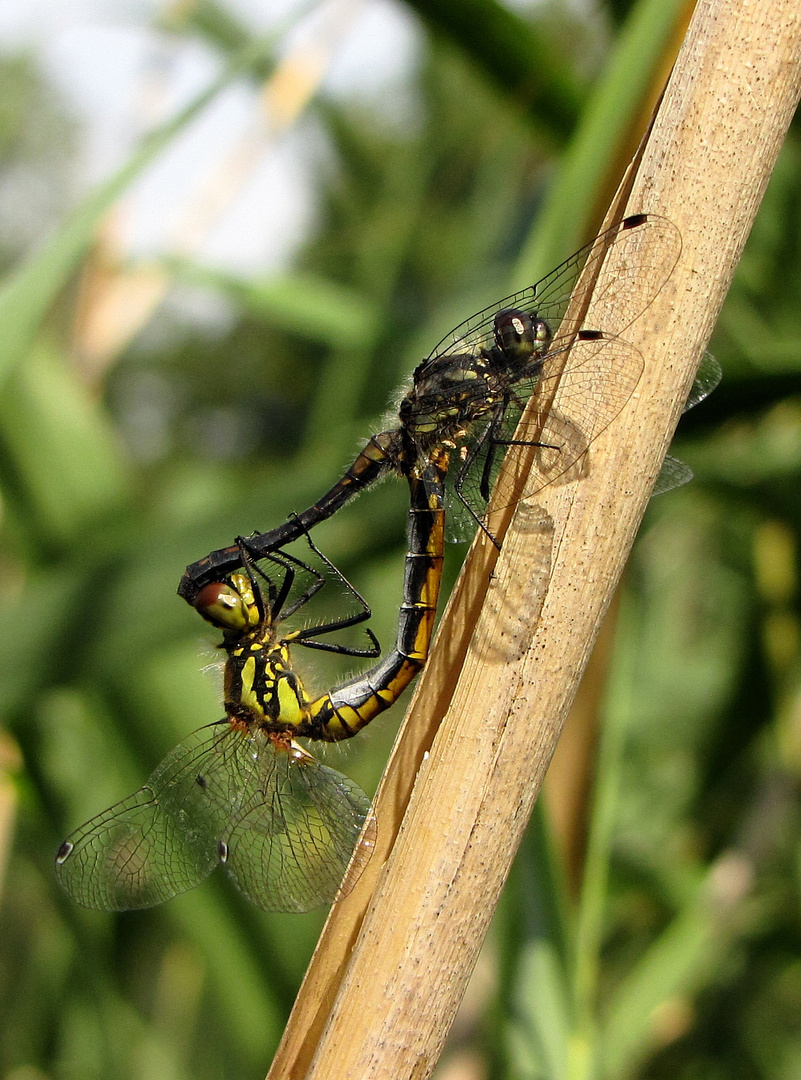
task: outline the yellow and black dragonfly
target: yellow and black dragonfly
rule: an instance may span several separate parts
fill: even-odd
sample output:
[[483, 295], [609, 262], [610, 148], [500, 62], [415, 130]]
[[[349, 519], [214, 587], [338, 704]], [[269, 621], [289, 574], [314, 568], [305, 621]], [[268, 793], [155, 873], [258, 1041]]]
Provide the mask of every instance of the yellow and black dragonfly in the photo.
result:
[[[325, 564], [359, 602], [358, 613], [332, 622], [284, 633], [283, 623], [305, 606], [326, 580], [321, 574], [297, 599], [289, 600], [295, 575], [305, 564], [284, 552], [266, 555], [271, 573], [255, 564], [244, 546], [240, 552], [243, 570], [205, 584], [195, 595], [195, 609], [223, 633], [225, 718], [190, 735], [164, 759], [141, 789], [87, 822], [64, 840], [56, 855], [56, 875], [74, 901], [88, 908], [122, 910], [152, 906], [195, 887], [220, 863], [251, 902], [264, 910], [301, 912], [337, 899], [350, 863], [349, 888], [371, 848], [370, 800], [350, 779], [317, 761], [297, 740], [339, 741], [353, 736], [395, 701], [425, 662], [433, 629], [443, 561], [442, 467], [432, 460], [420, 476], [410, 476], [409, 541], [397, 639], [394, 649], [372, 669], [313, 699], [294, 670], [289, 650], [301, 646], [359, 656], [378, 656], [378, 645], [369, 630], [370, 648], [358, 650], [319, 640], [334, 631], [363, 622], [371, 615], [368, 605], [323, 556]], [[279, 584], [272, 579], [277, 570], [283, 576]]]
[[[373, 481], [391, 471], [407, 476], [425, 469], [432, 455], [450, 462], [449, 532], [454, 539], [465, 536], [459, 522], [483, 527], [483, 514], [500, 461], [509, 445], [538, 447], [528, 486], [520, 493], [496, 493], [496, 509], [532, 494], [570, 471], [595, 439], [614, 420], [632, 394], [644, 367], [641, 353], [621, 336], [657, 295], [672, 272], [681, 251], [680, 231], [669, 220], [650, 214], [636, 214], [623, 219], [532, 286], [507, 297], [477, 313], [448, 334], [413, 372], [412, 385], [400, 402], [396, 426], [372, 436], [343, 477], [310, 508], [270, 531], [250, 536], [244, 543], [254, 557], [279, 549], [325, 519]], [[202, 585], [241, 566], [241, 546], [235, 545], [214, 552], [187, 568], [177, 591], [191, 603]], [[558, 384], [558, 402], [532, 417], [527, 428], [517, 427], [524, 409], [534, 390]], [[591, 284], [606, 259], [613, 258], [614, 271], [603, 293], [594, 292], [592, 309], [601, 326], [586, 321]], [[675, 468], [669, 487], [690, 477]]]

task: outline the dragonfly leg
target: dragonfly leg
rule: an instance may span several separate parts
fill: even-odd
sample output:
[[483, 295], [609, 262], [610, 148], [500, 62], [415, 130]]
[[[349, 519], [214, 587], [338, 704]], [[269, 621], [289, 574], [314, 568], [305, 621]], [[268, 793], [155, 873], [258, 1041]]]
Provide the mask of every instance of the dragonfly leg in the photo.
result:
[[[490, 422], [485, 428], [472, 447], [457, 473], [454, 482], [454, 492], [471, 517], [494, 545], [500, 550], [501, 545], [471, 504], [464, 491], [466, 479], [475, 461], [482, 449], [487, 443], [492, 427]], [[485, 483], [485, 479], [482, 473], [481, 489], [482, 496]], [[490, 445], [488, 456], [492, 450]], [[485, 484], [488, 488], [488, 479]], [[486, 462], [484, 468], [486, 471]]]

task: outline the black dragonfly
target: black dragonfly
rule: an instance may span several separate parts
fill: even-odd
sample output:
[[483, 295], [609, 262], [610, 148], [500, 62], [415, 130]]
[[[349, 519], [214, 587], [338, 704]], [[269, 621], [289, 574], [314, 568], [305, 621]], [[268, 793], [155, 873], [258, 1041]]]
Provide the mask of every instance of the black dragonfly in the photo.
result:
[[[483, 516], [498, 467], [509, 445], [536, 447], [531, 474], [524, 491], [495, 492], [495, 509], [532, 495], [554, 481], [572, 476], [594, 439], [614, 420], [634, 391], [644, 366], [641, 353], [621, 336], [655, 298], [674, 269], [682, 247], [678, 228], [665, 218], [645, 213], [629, 216], [607, 230], [535, 284], [480, 311], [448, 334], [413, 372], [412, 386], [400, 401], [397, 424], [371, 437], [345, 474], [314, 505], [272, 530], [247, 537], [247, 548], [255, 557], [277, 550], [328, 517], [369, 484], [391, 471], [407, 476], [421, 473], [433, 454], [449, 459], [449, 538], [460, 538], [460, 523], [468, 522], [486, 529]], [[202, 585], [240, 566], [241, 548], [235, 545], [215, 551], [187, 568], [177, 591], [191, 603]], [[525, 406], [535, 390], [546, 405], [529, 416], [525, 426], [518, 426]], [[665, 476], [662, 491], [689, 478], [689, 469], [674, 461], [673, 477]], [[592, 290], [606, 259], [614, 269], [601, 289]], [[549, 401], [558, 384], [556, 404]], [[698, 400], [710, 391], [699, 389]]]

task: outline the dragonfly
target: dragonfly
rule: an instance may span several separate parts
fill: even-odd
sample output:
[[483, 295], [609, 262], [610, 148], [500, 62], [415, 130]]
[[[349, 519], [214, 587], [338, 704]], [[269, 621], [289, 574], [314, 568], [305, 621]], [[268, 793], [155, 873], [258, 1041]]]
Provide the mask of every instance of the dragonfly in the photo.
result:
[[[679, 229], [667, 219], [644, 212], [627, 217], [566, 260], [537, 283], [478, 312], [445, 336], [413, 373], [411, 387], [401, 399], [395, 426], [371, 436], [345, 474], [312, 506], [271, 531], [251, 534], [244, 543], [254, 557], [279, 549], [330, 516], [355, 495], [389, 472], [407, 476], [424, 470], [432, 455], [447, 461], [449, 489], [448, 514], [478, 525], [497, 544], [483, 517], [500, 461], [510, 446], [531, 446], [537, 451], [525, 490], [495, 492], [496, 509], [534, 495], [548, 484], [566, 477], [627, 403], [643, 371], [642, 355], [622, 334], [654, 300], [675, 267], [682, 247]], [[242, 547], [235, 545], [217, 550], [187, 568], [177, 591], [190, 603], [205, 583], [240, 566]], [[519, 424], [527, 403], [534, 393], [545, 405]], [[614, 270], [601, 288], [592, 289], [607, 259]], [[457, 526], [451, 538], [461, 538], [462, 530]]]
[[[341, 573], [308, 541], [328, 569], [358, 603], [357, 613], [325, 623], [285, 632], [283, 624], [305, 606], [328, 579], [286, 552], [267, 554], [268, 571], [254, 562], [244, 545], [240, 553], [243, 569], [204, 585], [195, 598], [196, 611], [223, 633], [225, 718], [196, 731], [169, 753], [140, 790], [86, 822], [63, 841], [56, 855], [56, 876], [74, 901], [90, 909], [123, 910], [151, 907], [195, 887], [221, 864], [247, 899], [266, 911], [303, 912], [341, 897], [354, 885], [374, 845], [376, 828], [368, 797], [347, 777], [317, 760], [298, 740], [335, 742], [353, 737], [396, 700], [425, 662], [432, 634], [442, 569], [444, 543], [443, 470], [433, 459], [419, 477], [410, 477], [409, 541], [397, 639], [394, 648], [367, 672], [318, 697], [310, 697], [293, 666], [289, 652], [298, 646], [375, 659], [381, 650], [369, 629], [369, 647], [357, 650], [325, 639], [332, 632], [365, 622], [370, 607]], [[301, 568], [314, 574], [312, 582], [299, 596], [291, 596], [296, 575]]]

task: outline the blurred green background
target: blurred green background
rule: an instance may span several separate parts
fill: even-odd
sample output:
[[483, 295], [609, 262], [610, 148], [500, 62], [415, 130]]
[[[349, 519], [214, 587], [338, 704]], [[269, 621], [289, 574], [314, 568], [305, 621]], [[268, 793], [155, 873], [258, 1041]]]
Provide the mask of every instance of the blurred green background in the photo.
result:
[[[151, 911], [113, 916], [76, 909], [55, 885], [52, 855], [67, 831], [139, 786], [172, 744], [221, 713], [217, 687], [202, 669], [214, 659], [214, 636], [174, 593], [184, 565], [243, 532], [276, 524], [323, 493], [381, 418], [396, 388], [449, 327], [508, 290], [535, 279], [591, 235], [662, 80], [690, 5], [658, 0], [499, 5], [493, 0], [275, 5], [204, 1], [63, 3], [56, 10], [29, 4], [39, 30], [16, 32], [11, 2], [0, 28], [0, 539], [0, 842], [2, 881], [0, 972], [0, 1076], [5, 1080], [164, 1080], [261, 1077], [266, 1070], [324, 915], [269, 916], [252, 909], [218, 873], [193, 892]], [[801, 138], [791, 129], [711, 345], [725, 372], [721, 388], [683, 421], [676, 448], [697, 480], [651, 505], [590, 682], [590, 707], [571, 722], [571, 743], [592, 767], [559, 767], [529, 833], [437, 1075], [442, 1078], [789, 1078], [801, 1075], [801, 876], [798, 538], [801, 527]], [[318, 543], [370, 600], [380, 641], [392, 641], [400, 592], [405, 520], [403, 485], [387, 482], [318, 530]], [[399, 720], [398, 709], [325, 759], [373, 792]], [[222, 101], [233, 109], [228, 140], [201, 126]], [[64, 70], [95, 89], [89, 105], [64, 91]], [[127, 128], [113, 126], [115, 96], [128, 95]], [[265, 180], [265, 162], [283, 184], [281, 200]], [[459, 550], [449, 553], [448, 582], [458, 570]], [[322, 689], [335, 676], [310, 669]]]

